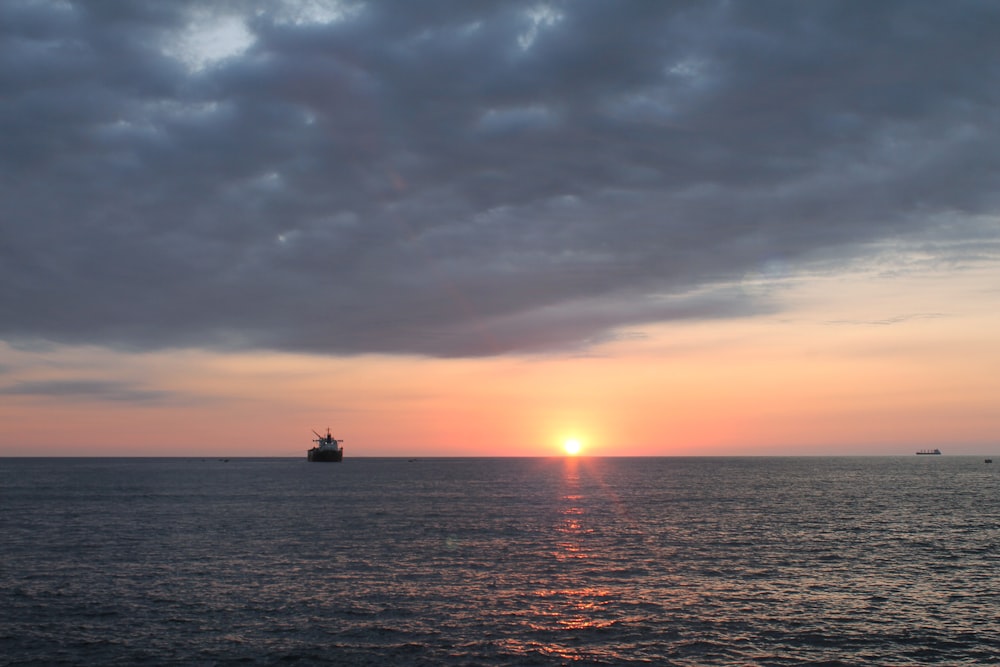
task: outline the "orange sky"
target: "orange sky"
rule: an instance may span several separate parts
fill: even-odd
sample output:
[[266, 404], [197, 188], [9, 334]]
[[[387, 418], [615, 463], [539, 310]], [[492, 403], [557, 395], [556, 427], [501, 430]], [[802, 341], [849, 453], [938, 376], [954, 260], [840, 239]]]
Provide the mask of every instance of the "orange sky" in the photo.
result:
[[[0, 397], [0, 455], [303, 456], [313, 430], [330, 426], [350, 456], [555, 455], [567, 437], [580, 438], [586, 455], [636, 455], [910, 454], [918, 447], [939, 446], [949, 454], [994, 454], [1000, 447], [1000, 364], [998, 291], [1000, 268], [985, 264], [963, 270], [886, 273], [867, 270], [784, 282], [770, 287], [780, 291], [784, 312], [767, 317], [651, 325], [581, 354], [453, 360], [380, 356], [337, 358], [265, 353], [219, 354], [194, 350], [133, 354], [92, 347], [2, 348], [5, 394]], [[29, 388], [96, 379], [139, 392], [35, 391]]]

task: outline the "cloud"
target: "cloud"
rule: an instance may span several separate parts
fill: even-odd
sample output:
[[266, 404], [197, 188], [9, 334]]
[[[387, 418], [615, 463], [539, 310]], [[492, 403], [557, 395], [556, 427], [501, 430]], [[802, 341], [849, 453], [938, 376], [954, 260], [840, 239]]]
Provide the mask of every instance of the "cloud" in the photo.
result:
[[135, 403], [158, 403], [173, 398], [170, 393], [162, 391], [143, 389], [124, 382], [100, 380], [76, 380], [21, 381], [5, 387], [0, 387], [0, 395], [44, 397], [53, 397], [61, 399], [82, 400], [91, 401], [96, 400]]
[[858, 325], [869, 326], [887, 326], [899, 324], [904, 324], [915, 320], [938, 319], [948, 317], [948, 315], [943, 313], [910, 313], [877, 320], [835, 320], [827, 322], [828, 324], [858, 326]]
[[424, 2], [412, 5], [354, 2], [204, 3], [139, 1], [122, 4], [12, 1], [0, 7], [0, 338], [154, 349], [175, 347], [254, 348], [339, 354], [378, 352], [460, 357], [580, 347], [646, 323], [680, 318], [745, 316], [775, 310], [765, 291], [728, 292], [744, 275], [800, 265], [816, 255], [851, 257], [872, 242], [931, 233], [952, 252], [973, 228], [995, 245], [996, 181], [1000, 166], [999, 7], [979, 2], [785, 3]]

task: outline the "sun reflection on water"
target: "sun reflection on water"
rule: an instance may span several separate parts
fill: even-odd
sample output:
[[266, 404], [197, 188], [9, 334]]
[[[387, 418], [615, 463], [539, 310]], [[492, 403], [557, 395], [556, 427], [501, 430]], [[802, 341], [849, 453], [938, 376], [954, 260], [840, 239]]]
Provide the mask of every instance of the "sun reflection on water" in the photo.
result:
[[[614, 636], [641, 637], [642, 628], [650, 624], [650, 615], [660, 612], [659, 594], [643, 583], [652, 570], [659, 570], [663, 563], [647, 549], [651, 546], [643, 529], [629, 512], [615, 479], [608, 479], [604, 469], [585, 458], [568, 457], [558, 462], [559, 473], [554, 482], [546, 546], [537, 553], [543, 574], [534, 579], [517, 594], [523, 605], [516, 613], [523, 632], [518, 638], [508, 637], [501, 642], [507, 650], [531, 660], [557, 660], [564, 664], [614, 661], [622, 657], [622, 645], [607, 645], [607, 638]], [[638, 545], [639, 551], [628, 551]]]
[[549, 636], [549, 642], [535, 642], [534, 650], [567, 661], [579, 661], [592, 656], [571, 647], [581, 634], [610, 627], [618, 621], [606, 612], [618, 595], [611, 589], [586, 584], [591, 577], [591, 561], [598, 555], [595, 551], [595, 530], [590, 513], [585, 487], [581, 480], [581, 460], [568, 457], [564, 463], [556, 520], [553, 529], [555, 539], [551, 556], [559, 566], [551, 580], [531, 593], [534, 619], [526, 625], [532, 630]]
[[557, 549], [554, 554], [557, 561], [577, 560], [590, 558], [590, 554], [586, 551], [581, 541], [584, 536], [592, 533], [593, 529], [585, 525], [586, 519], [584, 505], [584, 496], [581, 490], [579, 467], [579, 462], [574, 459], [567, 459], [564, 468], [564, 491], [561, 497], [560, 522], [554, 527], [557, 534], [563, 536], [563, 540], [556, 544]]

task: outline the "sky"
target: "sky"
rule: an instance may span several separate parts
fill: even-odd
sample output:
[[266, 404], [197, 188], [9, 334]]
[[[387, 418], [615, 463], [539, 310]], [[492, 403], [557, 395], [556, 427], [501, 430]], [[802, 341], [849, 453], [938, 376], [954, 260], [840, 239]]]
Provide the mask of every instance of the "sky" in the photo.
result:
[[1000, 453], [1000, 5], [993, 2], [841, 1], [561, 2], [245, 0], [240, 2], [7, 0], [0, 5], [0, 456], [304, 456], [314, 430], [332, 429], [350, 456], [550, 456], [574, 438], [588, 455], [908, 455], [925, 446], [967, 456]]

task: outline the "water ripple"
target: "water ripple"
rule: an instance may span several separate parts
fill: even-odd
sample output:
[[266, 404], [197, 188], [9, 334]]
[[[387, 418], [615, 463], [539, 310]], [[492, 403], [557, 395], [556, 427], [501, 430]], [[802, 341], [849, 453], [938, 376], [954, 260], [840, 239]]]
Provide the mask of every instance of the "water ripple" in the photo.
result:
[[997, 664], [1000, 660], [995, 574], [1000, 560], [1000, 508], [994, 500], [999, 477], [971, 458], [913, 459], [580, 459], [427, 460], [415, 465], [400, 460], [354, 459], [334, 467], [287, 460], [233, 460], [227, 465], [197, 460], [0, 460], [2, 553], [0, 564], [0, 665], [138, 664], [497, 665], [850, 665]]

